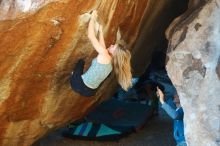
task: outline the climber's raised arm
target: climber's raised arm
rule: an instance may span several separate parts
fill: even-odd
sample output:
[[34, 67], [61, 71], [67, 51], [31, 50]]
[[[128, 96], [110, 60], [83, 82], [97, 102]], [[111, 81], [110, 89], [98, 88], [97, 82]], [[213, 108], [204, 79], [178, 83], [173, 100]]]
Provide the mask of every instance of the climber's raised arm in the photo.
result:
[[88, 37], [96, 51], [99, 53], [97, 54], [104, 55], [108, 54], [108, 52], [104, 46], [100, 43], [96, 37], [95, 32], [95, 25], [97, 14], [97, 12], [95, 11], [93, 11], [92, 14], [89, 24], [88, 29]]
[[105, 49], [106, 47], [104, 39], [103, 29], [102, 25], [100, 25], [99, 30], [99, 42]]

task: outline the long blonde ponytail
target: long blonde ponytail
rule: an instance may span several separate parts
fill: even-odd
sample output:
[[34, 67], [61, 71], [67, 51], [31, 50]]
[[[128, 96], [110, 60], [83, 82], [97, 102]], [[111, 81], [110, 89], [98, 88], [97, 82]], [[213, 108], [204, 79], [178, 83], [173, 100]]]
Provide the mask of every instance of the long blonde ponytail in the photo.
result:
[[125, 91], [127, 91], [132, 85], [131, 79], [132, 79], [131, 69], [131, 65], [130, 61], [131, 59], [131, 55], [129, 51], [129, 50], [124, 49], [121, 45], [118, 45], [118, 46], [114, 53], [113, 60], [113, 65], [117, 80], [118, 80], [118, 82]]

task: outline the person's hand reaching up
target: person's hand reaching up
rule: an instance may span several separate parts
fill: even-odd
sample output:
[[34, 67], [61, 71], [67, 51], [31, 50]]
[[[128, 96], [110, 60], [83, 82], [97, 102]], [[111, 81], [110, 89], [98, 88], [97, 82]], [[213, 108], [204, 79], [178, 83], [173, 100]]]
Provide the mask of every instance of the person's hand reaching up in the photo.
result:
[[164, 100], [164, 96], [163, 92], [158, 88], [160, 87], [157, 87], [157, 95], [159, 99], [159, 100], [161, 103], [162, 105], [165, 101]]

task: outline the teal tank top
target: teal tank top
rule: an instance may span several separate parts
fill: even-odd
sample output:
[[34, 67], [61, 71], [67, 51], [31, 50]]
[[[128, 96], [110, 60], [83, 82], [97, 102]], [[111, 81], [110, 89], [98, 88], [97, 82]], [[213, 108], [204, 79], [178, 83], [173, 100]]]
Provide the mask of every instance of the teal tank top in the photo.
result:
[[88, 70], [81, 76], [83, 81], [87, 87], [88, 86], [90, 88], [94, 89], [98, 88], [98, 87], [102, 82], [103, 81], [105, 80], [112, 70], [112, 65], [111, 63], [107, 64], [101, 64], [97, 62], [97, 58], [94, 58], [92, 61], [92, 63]]

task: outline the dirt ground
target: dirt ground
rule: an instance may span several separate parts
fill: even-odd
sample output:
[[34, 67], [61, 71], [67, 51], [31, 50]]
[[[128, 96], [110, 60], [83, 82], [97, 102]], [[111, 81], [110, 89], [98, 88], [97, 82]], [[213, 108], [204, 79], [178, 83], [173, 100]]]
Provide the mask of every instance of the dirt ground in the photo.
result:
[[147, 124], [144, 127], [144, 128], [139, 131], [128, 136], [116, 142], [108, 142], [90, 141], [74, 140], [62, 137], [61, 134], [62, 129], [56, 131], [41, 139], [31, 146], [175, 146], [175, 142], [172, 135], [172, 122], [170, 118], [162, 111], [160, 111], [158, 116], [156, 116], [149, 120]]

